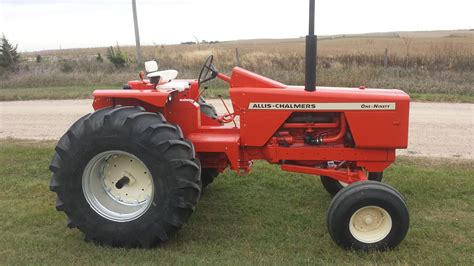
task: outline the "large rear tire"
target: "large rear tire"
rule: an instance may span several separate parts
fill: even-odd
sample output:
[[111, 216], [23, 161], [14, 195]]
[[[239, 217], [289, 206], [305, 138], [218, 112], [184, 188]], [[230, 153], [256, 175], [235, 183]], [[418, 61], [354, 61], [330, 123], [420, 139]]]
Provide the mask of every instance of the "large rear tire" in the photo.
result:
[[204, 188], [214, 181], [215, 177], [217, 177], [219, 174], [218, 170], [214, 168], [203, 168], [201, 171], [201, 176], [202, 188]]
[[[320, 178], [323, 185], [327, 192], [331, 194], [331, 196], [335, 196], [339, 191], [348, 185], [348, 184], [344, 183], [326, 176], [321, 176]], [[383, 172], [372, 172], [368, 173], [368, 180], [370, 180], [374, 181], [381, 182], [383, 177]]]
[[331, 201], [327, 216], [327, 223], [329, 232], [333, 240], [339, 245], [345, 248], [352, 248], [358, 250], [385, 250], [394, 248], [402, 241], [407, 233], [409, 226], [409, 216], [408, 209], [405, 202], [400, 193], [390, 186], [386, 184], [374, 181], [365, 181], [352, 184], [342, 189]]
[[200, 196], [200, 170], [195, 161], [193, 145], [185, 141], [179, 127], [168, 124], [161, 114], [146, 112], [141, 107], [118, 107], [99, 110], [78, 120], [59, 141], [50, 168], [53, 173], [50, 189], [57, 193], [56, 210], [65, 212], [68, 217], [68, 227], [77, 228], [83, 232], [86, 240], [93, 240], [110, 246], [129, 247], [151, 247], [160, 242], [164, 242], [186, 222], [194, 210]]

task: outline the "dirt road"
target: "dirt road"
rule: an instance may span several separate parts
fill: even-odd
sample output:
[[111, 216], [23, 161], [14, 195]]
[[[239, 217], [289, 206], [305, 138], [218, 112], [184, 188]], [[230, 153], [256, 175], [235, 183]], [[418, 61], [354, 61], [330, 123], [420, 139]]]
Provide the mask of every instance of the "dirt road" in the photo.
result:
[[[400, 150], [398, 154], [417, 156], [474, 159], [474, 104], [430, 103], [412, 103], [410, 119], [409, 146], [408, 150]], [[26, 101], [0, 102], [0, 139], [10, 138], [43, 140], [48, 139], [58, 139], [68, 128], [72, 123], [82, 116], [92, 111], [91, 100], [60, 100], [58, 101]], [[218, 112], [223, 114], [224, 110], [219, 100], [210, 100], [211, 103], [218, 107]]]

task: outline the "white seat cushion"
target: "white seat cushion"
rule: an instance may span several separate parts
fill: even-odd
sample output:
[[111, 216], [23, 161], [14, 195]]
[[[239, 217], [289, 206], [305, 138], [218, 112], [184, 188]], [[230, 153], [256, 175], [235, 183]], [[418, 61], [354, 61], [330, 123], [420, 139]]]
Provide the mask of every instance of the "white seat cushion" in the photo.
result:
[[158, 77], [160, 77], [160, 83], [163, 83], [168, 82], [176, 78], [178, 74], [178, 71], [174, 70], [166, 70], [162, 71], [158, 71], [150, 73], [146, 76], [149, 78]]
[[157, 86], [156, 89], [161, 90], [171, 90], [184, 91], [184, 90], [189, 88], [190, 86], [189, 82], [183, 81], [173, 81], [160, 85]]

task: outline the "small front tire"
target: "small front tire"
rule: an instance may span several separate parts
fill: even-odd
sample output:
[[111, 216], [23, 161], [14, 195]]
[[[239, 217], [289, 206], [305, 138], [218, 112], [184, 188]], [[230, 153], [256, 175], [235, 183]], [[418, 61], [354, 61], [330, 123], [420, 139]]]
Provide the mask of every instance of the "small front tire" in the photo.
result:
[[390, 186], [383, 183], [372, 181], [364, 181], [355, 183], [344, 188], [331, 201], [327, 216], [328, 230], [333, 240], [342, 247], [347, 248], [352, 248], [356, 250], [377, 250], [381, 251], [395, 248], [404, 238], [407, 233], [409, 226], [409, 216], [408, 209], [405, 202], [400, 193]]

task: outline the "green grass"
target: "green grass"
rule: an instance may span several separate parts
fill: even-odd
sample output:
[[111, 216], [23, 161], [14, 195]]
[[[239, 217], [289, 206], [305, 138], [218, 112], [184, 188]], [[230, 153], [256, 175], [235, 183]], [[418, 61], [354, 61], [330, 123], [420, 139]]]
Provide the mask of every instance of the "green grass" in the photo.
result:
[[410, 93], [411, 100], [415, 101], [426, 102], [441, 102], [462, 103], [474, 103], [474, 95], [470, 95], [450, 94], [443, 94], [435, 93], [431, 94], [431, 93], [426, 94], [422, 93]]
[[4, 88], [0, 89], [0, 101], [7, 101], [30, 100], [49, 100], [72, 99], [83, 99], [92, 98], [92, 92], [96, 89], [121, 89], [121, 86], [111, 85], [101, 85], [97, 86], [72, 86], [50, 87], [26, 88]]
[[[53, 87], [31, 88], [22, 88], [0, 89], [0, 101], [36, 100], [49, 99], [49, 100], [70, 99], [85, 99], [92, 98], [92, 92], [96, 89], [121, 89], [120, 86], [110, 85], [102, 85], [98, 86], [75, 86]], [[449, 102], [470, 103], [474, 103], [474, 96], [470, 95], [430, 93], [410, 93], [411, 99], [415, 101], [432, 102]], [[229, 98], [228, 88], [216, 88], [210, 87], [203, 95], [207, 98], [216, 98], [220, 95], [225, 98]]]
[[116, 249], [84, 242], [80, 231], [65, 228], [66, 216], [54, 210], [55, 195], [48, 188], [50, 176], [48, 165], [53, 152], [53, 143], [2, 141], [0, 145], [0, 232], [0, 264], [209, 264], [357, 264], [425, 264], [446, 265], [461, 264], [470, 265], [474, 260], [474, 186], [472, 178], [474, 174], [474, 165], [472, 161], [457, 161], [433, 160], [404, 157], [386, 171], [386, 182], [396, 187], [405, 196], [411, 212], [411, 227], [406, 238], [398, 248], [389, 252], [368, 253], [343, 250], [333, 243], [326, 229], [326, 211], [330, 198], [321, 186], [318, 177], [282, 172], [277, 167], [262, 163], [256, 163], [252, 173], [246, 176], [239, 176], [232, 172], [220, 176], [208, 187], [190, 221], [169, 243], [150, 250], [127, 249]]

